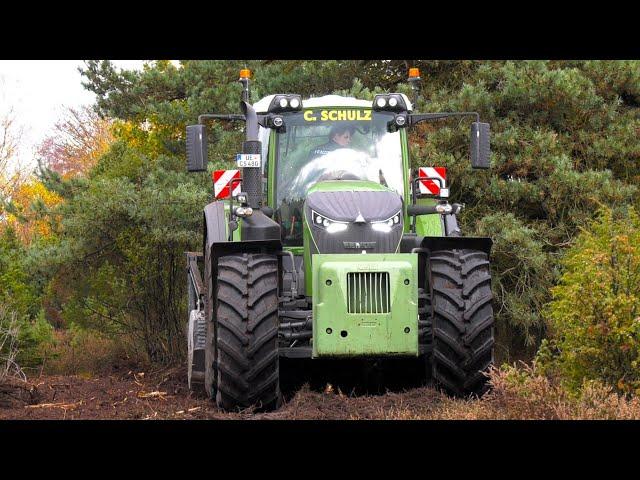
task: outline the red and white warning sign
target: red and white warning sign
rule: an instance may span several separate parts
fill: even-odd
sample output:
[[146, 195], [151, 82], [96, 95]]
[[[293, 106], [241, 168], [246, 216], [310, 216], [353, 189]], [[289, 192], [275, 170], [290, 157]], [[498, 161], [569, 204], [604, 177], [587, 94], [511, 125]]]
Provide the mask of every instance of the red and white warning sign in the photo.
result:
[[[446, 167], [419, 167], [419, 177], [427, 177], [430, 179], [419, 180], [419, 194], [440, 196], [440, 188], [446, 188]], [[440, 182], [436, 180], [440, 178]]]
[[[229, 197], [230, 189], [230, 185], [232, 180], [241, 178], [240, 169], [234, 169], [232, 170], [217, 170], [212, 173], [212, 178], [214, 186], [214, 194], [216, 199], [224, 199]], [[241, 182], [234, 182], [233, 196], [238, 195], [241, 191]]]

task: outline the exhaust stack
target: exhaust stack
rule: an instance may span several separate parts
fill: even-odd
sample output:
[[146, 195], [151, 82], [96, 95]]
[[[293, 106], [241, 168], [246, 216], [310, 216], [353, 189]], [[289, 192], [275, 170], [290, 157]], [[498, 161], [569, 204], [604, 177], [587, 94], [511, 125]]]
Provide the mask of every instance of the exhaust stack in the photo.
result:
[[[246, 139], [243, 143], [242, 154], [262, 155], [262, 147], [261, 143], [258, 139], [258, 119], [255, 111], [251, 104], [244, 100], [241, 103], [241, 108], [245, 118], [245, 125]], [[262, 167], [243, 167], [242, 172], [242, 188], [247, 194], [248, 205], [254, 209], [260, 209], [264, 203], [262, 191]], [[266, 161], [266, 159], [261, 159], [261, 161]]]

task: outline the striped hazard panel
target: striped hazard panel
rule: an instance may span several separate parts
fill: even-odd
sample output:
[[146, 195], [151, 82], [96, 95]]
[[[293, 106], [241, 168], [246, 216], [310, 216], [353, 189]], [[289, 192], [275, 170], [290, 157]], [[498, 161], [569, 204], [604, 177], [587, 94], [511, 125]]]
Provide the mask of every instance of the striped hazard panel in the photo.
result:
[[419, 178], [426, 177], [425, 179], [419, 181], [419, 193], [425, 195], [431, 195], [440, 196], [440, 188], [446, 188], [446, 167], [419, 167]]
[[[212, 173], [212, 178], [214, 186], [214, 194], [216, 199], [224, 199], [229, 197], [231, 181], [235, 179], [240, 179], [241, 177], [240, 170], [236, 169], [231, 170], [217, 170]], [[233, 196], [238, 195], [241, 191], [241, 182], [234, 182], [233, 189]]]

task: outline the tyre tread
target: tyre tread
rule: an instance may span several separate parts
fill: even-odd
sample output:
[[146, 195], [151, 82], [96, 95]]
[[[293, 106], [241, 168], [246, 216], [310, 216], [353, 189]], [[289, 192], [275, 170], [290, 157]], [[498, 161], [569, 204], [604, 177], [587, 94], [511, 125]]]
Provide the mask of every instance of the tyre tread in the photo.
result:
[[430, 276], [432, 297], [433, 341], [432, 376], [437, 383], [450, 393], [457, 396], [481, 395], [489, 388], [485, 373], [493, 362], [493, 350], [494, 342], [491, 282], [488, 257], [484, 252], [464, 249], [432, 252], [430, 266]]
[[226, 411], [241, 410], [253, 407], [266, 410], [276, 407], [280, 403], [281, 395], [279, 384], [279, 362], [277, 336], [278, 326], [278, 298], [277, 294], [278, 276], [278, 263], [275, 255], [246, 253], [221, 256], [218, 262], [218, 278], [215, 307], [212, 317], [213, 328], [217, 331], [214, 342], [216, 379], [216, 404]]

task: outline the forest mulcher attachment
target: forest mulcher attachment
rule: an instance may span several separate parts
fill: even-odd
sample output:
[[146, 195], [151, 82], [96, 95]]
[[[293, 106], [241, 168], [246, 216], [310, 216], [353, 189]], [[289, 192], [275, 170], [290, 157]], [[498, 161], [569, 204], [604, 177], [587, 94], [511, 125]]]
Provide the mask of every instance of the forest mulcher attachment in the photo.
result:
[[[485, 373], [493, 361], [494, 332], [489, 258], [491, 239], [462, 236], [456, 217], [463, 205], [448, 203], [446, 168], [431, 166], [410, 170], [408, 129], [421, 122], [469, 116], [475, 119], [471, 126], [471, 167], [489, 168], [489, 126], [475, 112], [415, 113], [406, 94], [377, 94], [373, 102], [334, 95], [307, 99], [291, 94], [270, 95], [253, 104], [249, 103], [249, 71], [242, 70], [240, 81], [243, 85], [242, 114], [201, 114], [197, 125], [187, 127], [187, 169], [192, 172], [207, 172], [208, 138], [206, 120], [244, 121], [246, 137], [241, 153], [236, 155], [237, 169], [212, 171], [215, 200], [204, 207], [203, 252], [187, 252], [189, 300], [188, 339], [188, 377], [190, 389], [202, 384], [209, 397], [225, 410], [252, 408], [274, 410], [281, 404], [280, 360], [364, 359], [374, 361], [396, 358], [422, 359], [426, 376], [455, 396], [482, 395], [488, 387]], [[416, 86], [419, 76], [413, 68], [409, 80]]]

